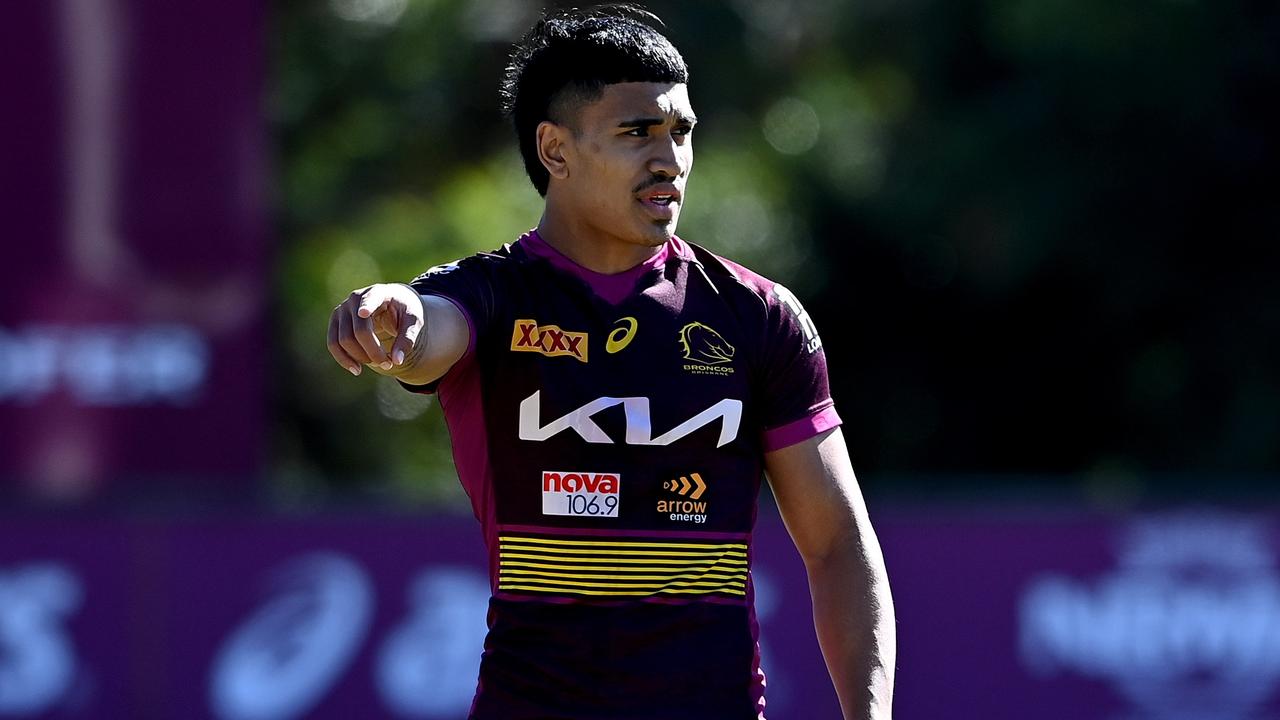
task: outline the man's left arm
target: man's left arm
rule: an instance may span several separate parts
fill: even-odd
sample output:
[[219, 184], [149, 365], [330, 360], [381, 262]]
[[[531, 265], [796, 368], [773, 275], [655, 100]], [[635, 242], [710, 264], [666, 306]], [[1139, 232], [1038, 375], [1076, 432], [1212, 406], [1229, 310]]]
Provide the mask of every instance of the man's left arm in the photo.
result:
[[766, 471], [785, 524], [806, 565], [818, 640], [839, 698], [845, 720], [890, 720], [896, 650], [894, 611], [883, 558], [839, 428], [834, 428], [804, 441], [765, 454]]

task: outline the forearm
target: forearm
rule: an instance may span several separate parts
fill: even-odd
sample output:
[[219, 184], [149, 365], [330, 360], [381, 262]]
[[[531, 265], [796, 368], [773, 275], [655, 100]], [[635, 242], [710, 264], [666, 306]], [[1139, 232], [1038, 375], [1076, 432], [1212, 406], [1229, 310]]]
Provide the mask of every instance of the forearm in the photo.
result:
[[845, 720], [890, 720], [896, 647], [894, 610], [886, 573], [878, 542], [868, 522], [857, 540], [840, 544], [828, 556], [807, 560], [807, 566], [817, 637], [838, 695]]
[[774, 494], [788, 529], [807, 567], [817, 635], [846, 720], [890, 720], [896, 649], [894, 613], [884, 561], [840, 431], [836, 428], [797, 444], [771, 452], [765, 460]]

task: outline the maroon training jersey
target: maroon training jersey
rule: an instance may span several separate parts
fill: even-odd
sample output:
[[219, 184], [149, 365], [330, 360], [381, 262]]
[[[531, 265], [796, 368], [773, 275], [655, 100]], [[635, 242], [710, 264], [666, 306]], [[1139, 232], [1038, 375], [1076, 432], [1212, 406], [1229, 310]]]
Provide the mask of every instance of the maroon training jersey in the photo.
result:
[[513, 244], [429, 270], [412, 283], [420, 293], [445, 297], [461, 308], [472, 331], [468, 352], [439, 382], [415, 390], [438, 391], [452, 438], [456, 466], [487, 541], [492, 591], [488, 633], [471, 717], [477, 720], [620, 719], [744, 720], [763, 717], [764, 700], [750, 577], [751, 541], [765, 452], [806, 439], [840, 423], [830, 397], [821, 340], [794, 295], [781, 286], [695, 246], [673, 238], [650, 261], [618, 275], [601, 275], [578, 266], [530, 231]]

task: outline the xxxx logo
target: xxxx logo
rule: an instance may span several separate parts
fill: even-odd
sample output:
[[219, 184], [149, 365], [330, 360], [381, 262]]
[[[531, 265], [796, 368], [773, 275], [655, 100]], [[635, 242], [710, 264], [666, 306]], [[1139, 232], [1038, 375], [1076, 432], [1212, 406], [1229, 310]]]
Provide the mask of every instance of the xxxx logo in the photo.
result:
[[582, 362], [588, 362], [588, 350], [587, 333], [565, 331], [554, 325], [539, 325], [536, 320], [518, 319], [514, 325], [511, 346], [511, 351], [534, 352], [550, 357], [571, 356]]
[[691, 473], [688, 477], [682, 476], [677, 480], [668, 480], [663, 483], [664, 489], [683, 496], [687, 496], [692, 500], [696, 500], [700, 499], [706, 489], [706, 485], [701, 476], [697, 473]]

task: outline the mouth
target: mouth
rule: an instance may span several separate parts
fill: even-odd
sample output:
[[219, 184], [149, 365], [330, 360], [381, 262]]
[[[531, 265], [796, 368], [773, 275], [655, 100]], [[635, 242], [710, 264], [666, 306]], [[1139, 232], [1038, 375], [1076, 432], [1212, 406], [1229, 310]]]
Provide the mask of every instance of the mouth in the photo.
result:
[[638, 194], [637, 199], [648, 211], [658, 219], [669, 220], [673, 218], [682, 198], [681, 192], [674, 185], [666, 184], [652, 187]]

